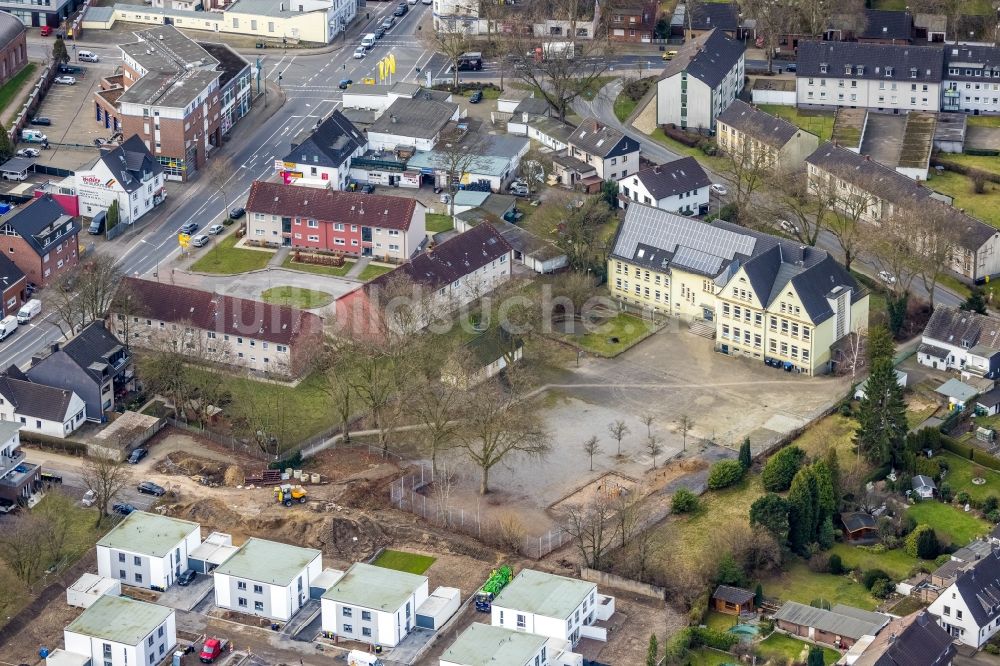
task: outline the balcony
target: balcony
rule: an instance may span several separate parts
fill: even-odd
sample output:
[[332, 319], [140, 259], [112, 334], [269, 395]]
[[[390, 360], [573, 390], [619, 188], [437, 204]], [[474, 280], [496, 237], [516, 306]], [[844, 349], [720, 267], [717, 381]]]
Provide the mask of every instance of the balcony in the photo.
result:
[[7, 470], [0, 479], [0, 487], [11, 488], [18, 488], [38, 472], [39, 466], [34, 464], [25, 462], [22, 460]]
[[17, 448], [10, 455], [0, 454], [0, 478], [4, 477], [4, 476], [18, 465], [23, 462], [25, 458], [25, 454], [21, 449]]

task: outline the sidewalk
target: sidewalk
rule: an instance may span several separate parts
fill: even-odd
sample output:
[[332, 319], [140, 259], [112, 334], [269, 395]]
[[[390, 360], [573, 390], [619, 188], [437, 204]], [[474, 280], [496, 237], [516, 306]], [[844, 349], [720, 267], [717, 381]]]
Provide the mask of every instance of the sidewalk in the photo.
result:
[[355, 264], [345, 275], [346, 278], [354, 279], [358, 279], [358, 277], [368, 265], [371, 261], [371, 257], [360, 257]]

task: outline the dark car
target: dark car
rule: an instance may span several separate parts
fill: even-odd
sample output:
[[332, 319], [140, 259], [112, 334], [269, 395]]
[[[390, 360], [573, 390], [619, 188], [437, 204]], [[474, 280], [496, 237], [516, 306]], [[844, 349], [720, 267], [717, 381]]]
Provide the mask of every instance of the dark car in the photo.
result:
[[199, 227], [198, 223], [191, 222], [183, 225], [179, 230], [180, 233], [189, 235], [194, 233]]
[[127, 461], [131, 464], [136, 464], [140, 462], [148, 453], [147, 449], [142, 447], [138, 447], [132, 451]]
[[235, 220], [242, 218], [246, 212], [244, 208], [240, 207], [237, 207], [230, 210], [229, 217]]
[[25, 293], [29, 296], [36, 292], [38, 288], [37, 284], [32, 282], [28, 282], [25, 288]]
[[46, 117], [36, 117], [31, 119], [30, 124], [37, 126], [51, 126], [52, 122], [50, 118]]
[[380, 25], [374, 30], [374, 34], [376, 39], [380, 39], [384, 36], [386, 32], [386, 28]]
[[115, 503], [112, 508], [112, 512], [123, 516], [127, 516], [136, 509], [130, 504], [126, 503]]
[[350, 79], [341, 79], [338, 86], [342, 90], [346, 90], [354, 81]]
[[400, 17], [404, 16], [408, 11], [408, 5], [405, 3], [400, 3], [394, 13], [395, 16]]
[[477, 104], [482, 101], [483, 97], [483, 92], [480, 90], [476, 90], [471, 96], [469, 100], [470, 104]]
[[797, 70], [797, 63], [789, 63], [784, 66], [785, 71], [790, 72], [796, 72]]
[[373, 193], [375, 189], [375, 185], [369, 183], [367, 184], [366, 184], [361, 187], [361, 191], [368, 194]]
[[163, 487], [150, 481], [144, 481], [137, 485], [137, 489], [140, 493], [153, 495], [159, 497], [164, 495], [166, 491]]
[[177, 580], [178, 585], [182, 586], [186, 586], [193, 582], [196, 578], [198, 573], [193, 570], [188, 569], [179, 576]]

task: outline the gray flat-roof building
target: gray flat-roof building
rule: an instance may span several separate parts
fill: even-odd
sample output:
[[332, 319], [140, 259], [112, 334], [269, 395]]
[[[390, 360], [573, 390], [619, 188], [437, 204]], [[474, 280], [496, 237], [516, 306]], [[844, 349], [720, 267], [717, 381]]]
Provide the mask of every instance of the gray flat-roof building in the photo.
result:
[[175, 611], [171, 608], [118, 596], [101, 596], [64, 630], [65, 652], [89, 657], [93, 664], [126, 664], [139, 666], [163, 663], [176, 645]]
[[97, 544], [98, 573], [102, 576], [119, 580], [124, 584], [155, 589], [167, 589], [188, 567], [188, 557], [201, 543], [199, 524], [192, 522], [141, 511], [134, 511], [100, 540]]

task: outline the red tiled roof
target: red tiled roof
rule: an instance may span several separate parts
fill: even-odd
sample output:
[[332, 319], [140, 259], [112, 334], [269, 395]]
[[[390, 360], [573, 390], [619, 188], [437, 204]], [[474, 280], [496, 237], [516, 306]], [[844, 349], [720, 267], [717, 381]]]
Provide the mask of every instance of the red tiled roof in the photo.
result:
[[405, 230], [409, 229], [417, 204], [416, 200], [409, 198], [348, 192], [259, 181], [255, 181], [251, 188], [246, 208], [249, 214], [260, 213], [289, 217], [312, 218], [320, 221], [355, 224], [371, 227]]
[[128, 277], [123, 280], [123, 288], [130, 289], [138, 308], [131, 315], [187, 325], [224, 334], [249, 337], [278, 344], [292, 345], [301, 337], [307, 337], [322, 330], [322, 320], [318, 315], [289, 307], [275, 305], [174, 285]]

